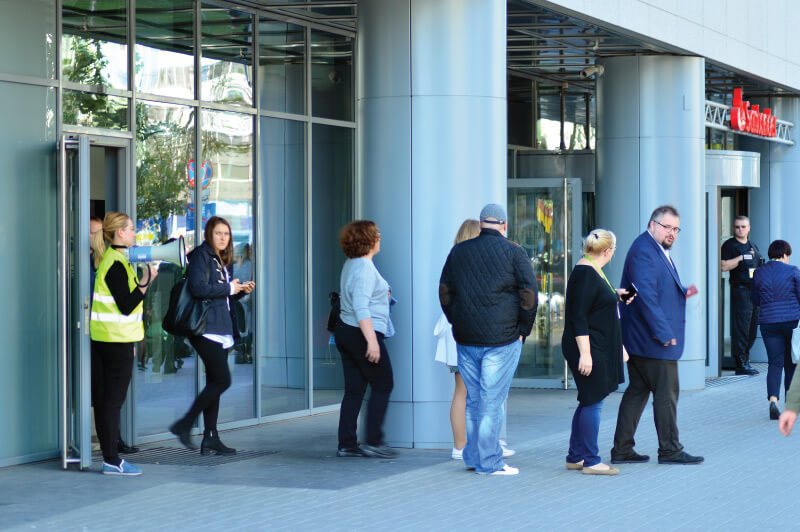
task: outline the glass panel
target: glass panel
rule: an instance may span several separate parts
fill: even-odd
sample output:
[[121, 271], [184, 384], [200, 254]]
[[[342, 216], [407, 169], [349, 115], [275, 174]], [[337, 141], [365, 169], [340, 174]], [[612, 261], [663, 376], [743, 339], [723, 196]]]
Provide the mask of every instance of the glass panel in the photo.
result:
[[259, 27], [259, 67], [260, 105], [262, 109], [293, 113], [303, 114], [305, 109], [305, 93], [304, 89], [305, 73], [305, 28], [287, 23], [262, 20]]
[[[722, 322], [721, 332], [722, 336], [721, 340], [722, 350], [722, 367], [726, 369], [735, 369], [735, 362], [732, 357], [731, 340], [730, 311], [730, 303], [731, 299], [730, 288], [730, 272], [722, 272], [720, 278], [720, 292], [722, 299], [722, 313], [719, 320]], [[733, 237], [732, 231], [736, 214], [735, 195], [724, 192], [720, 199], [720, 240], [717, 244], [720, 248], [725, 241]]]
[[55, 0], [30, 0], [23, 2], [16, 0], [0, 0], [0, 72], [52, 79], [56, 79], [56, 48], [55, 44], [56, 18]]
[[548, 91], [546, 87], [540, 85], [540, 90], [538, 102], [537, 136], [537, 148], [547, 150], [557, 150], [560, 146], [560, 97], [558, 93], [552, 94], [552, 90]]
[[566, 236], [564, 226], [564, 187], [538, 188], [513, 188], [508, 190], [509, 223], [509, 239], [520, 244], [531, 259], [539, 290], [538, 312], [531, 337], [524, 345], [515, 378], [563, 378], [564, 362], [560, 346], [564, 322], [565, 258]]
[[126, 0], [63, 0], [62, 43], [62, 67], [64, 80], [93, 85], [104, 85], [120, 89], [128, 89], [127, 22]]
[[269, 258], [261, 264], [258, 293], [262, 303], [258, 308], [258, 333], [263, 340], [265, 351], [259, 354], [261, 377], [261, 416], [307, 409], [306, 306], [305, 169], [305, 125], [300, 122], [261, 117], [260, 146], [262, 163], [261, 180], [260, 228], [264, 244], [263, 256]]
[[[191, 201], [192, 188], [187, 178], [187, 164], [192, 159], [194, 150], [194, 112], [191, 107], [144, 101], [136, 103], [137, 121], [136, 144], [136, 208], [138, 245], [157, 245], [182, 235], [186, 238], [187, 248], [193, 244], [192, 232], [187, 227], [187, 206]], [[145, 340], [139, 344], [137, 355], [135, 425], [139, 436], [164, 432], [171, 423], [185, 412], [195, 395], [195, 366], [197, 357], [186, 339], [172, 336], [163, 331], [161, 323], [169, 304], [170, 291], [182, 274], [178, 265], [163, 261], [159, 266], [159, 275], [146, 293], [144, 304]]]
[[141, 92], [180, 98], [194, 99], [194, 12], [192, 0], [136, 0], [136, 45], [135, 49], [136, 89]]
[[[216, 215], [226, 218], [232, 227], [235, 258], [234, 270], [237, 275], [252, 275], [252, 257], [258, 256], [253, 246], [253, 118], [248, 115], [229, 112], [202, 110], [202, 150], [204, 161], [202, 165], [202, 228], [209, 217]], [[241, 337], [237, 344], [229, 350], [229, 364], [232, 376], [232, 384], [221, 402], [219, 417], [221, 423], [254, 417], [254, 390], [252, 312], [256, 294], [252, 293], [249, 298], [236, 301], [235, 306]]]
[[313, 340], [313, 403], [315, 407], [341, 402], [343, 387], [343, 376], [340, 356], [326, 327], [330, 308], [328, 294], [332, 291], [338, 291], [341, 268], [346, 258], [341, 249], [338, 238], [338, 233], [341, 227], [353, 219], [354, 213], [353, 197], [354, 183], [353, 152], [353, 130], [349, 129], [315, 124], [313, 128], [312, 163], [312, 202], [311, 206], [312, 240], [313, 315], [311, 321]]
[[14, 309], [4, 313], [0, 328], [3, 347], [0, 351], [0, 387], [5, 407], [0, 409], [0, 461], [36, 453], [56, 451], [59, 447], [58, 422], [59, 401], [58, 360], [57, 243], [59, 230], [55, 127], [56, 89], [0, 81], [0, 159], [4, 162], [3, 191], [0, 195], [0, 221], [7, 260], [0, 261], [0, 276], [5, 280], [3, 297]]
[[311, 57], [312, 112], [314, 116], [333, 119], [353, 121], [353, 41], [351, 37], [337, 35], [316, 31], [311, 31]]
[[253, 106], [252, 79], [252, 32], [253, 18], [250, 14], [203, 4], [201, 25], [202, 39], [201, 82], [201, 98], [206, 101], [247, 106]]
[[128, 98], [79, 91], [63, 90], [63, 119], [65, 124], [119, 130], [128, 130]]

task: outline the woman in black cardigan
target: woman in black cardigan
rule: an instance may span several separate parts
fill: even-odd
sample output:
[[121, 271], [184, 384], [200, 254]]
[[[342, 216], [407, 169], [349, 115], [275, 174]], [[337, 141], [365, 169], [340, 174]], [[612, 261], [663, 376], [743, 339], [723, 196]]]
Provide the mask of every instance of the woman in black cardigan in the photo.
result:
[[619, 316], [617, 308], [621, 296], [627, 294], [627, 290], [616, 290], [605, 275], [602, 269], [613, 257], [616, 243], [615, 235], [608, 230], [594, 229], [583, 241], [584, 256], [578, 261], [569, 278], [566, 291], [565, 324], [562, 340], [562, 350], [577, 386], [579, 403], [573, 418], [569, 449], [566, 461], [567, 470], [582, 470], [583, 474], [606, 475], [616, 475], [618, 470], [601, 462], [597, 442], [601, 410], [603, 399], [624, 381], [623, 364], [627, 357], [622, 341]]
[[206, 370], [206, 386], [197, 397], [186, 415], [171, 426], [170, 431], [177, 436], [183, 445], [190, 449], [196, 449], [190, 438], [190, 432], [198, 415], [202, 412], [204, 421], [204, 434], [201, 446], [201, 455], [213, 451], [217, 454], [231, 455], [236, 453], [235, 449], [225, 446], [220, 440], [217, 429], [220, 396], [232, 383], [227, 361], [227, 353], [238, 334], [233, 301], [254, 290], [254, 282], [240, 283], [238, 279], [232, 279], [233, 246], [230, 224], [223, 218], [215, 216], [208, 220], [205, 229], [205, 241], [189, 255], [188, 280], [190, 292], [195, 299], [210, 299], [204, 335], [190, 336], [189, 340], [203, 362]]

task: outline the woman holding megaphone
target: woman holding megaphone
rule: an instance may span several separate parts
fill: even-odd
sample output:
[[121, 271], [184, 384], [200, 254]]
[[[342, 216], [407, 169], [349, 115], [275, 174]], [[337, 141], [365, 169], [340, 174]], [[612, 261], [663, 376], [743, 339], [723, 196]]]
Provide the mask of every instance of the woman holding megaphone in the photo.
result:
[[142, 474], [140, 468], [121, 459], [118, 452], [120, 412], [131, 379], [135, 343], [143, 339], [144, 335], [142, 316], [144, 295], [150, 282], [157, 276], [157, 269], [151, 265], [146, 285], [141, 285], [124, 251], [135, 243], [136, 235], [131, 218], [121, 212], [110, 212], [105, 215], [102, 228], [92, 236], [91, 244], [96, 272], [90, 322], [92, 403], [94, 411], [96, 429], [104, 459], [102, 473], [110, 475], [134, 476]]
[[201, 445], [201, 454], [212, 452], [224, 455], [236, 454], [236, 450], [226, 446], [221, 442], [217, 429], [220, 396], [232, 383], [227, 361], [228, 350], [234, 343], [234, 337], [239, 336], [233, 300], [250, 293], [255, 286], [255, 282], [240, 283], [238, 279], [232, 279], [233, 248], [231, 228], [227, 220], [213, 215], [206, 224], [203, 244], [190, 253], [187, 276], [189, 289], [193, 298], [210, 300], [207, 315], [205, 332], [201, 335], [191, 336], [189, 340], [203, 362], [206, 370], [206, 386], [197, 397], [186, 415], [171, 426], [170, 431], [177, 436], [183, 445], [190, 449], [196, 448], [191, 440], [190, 431], [201, 411], [204, 421], [204, 435]]

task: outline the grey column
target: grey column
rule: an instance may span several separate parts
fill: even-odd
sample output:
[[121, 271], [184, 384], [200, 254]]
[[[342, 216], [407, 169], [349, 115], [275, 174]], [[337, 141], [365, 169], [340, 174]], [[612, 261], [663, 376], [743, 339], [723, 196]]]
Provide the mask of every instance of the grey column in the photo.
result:
[[360, 0], [358, 8], [358, 135], [360, 216], [376, 220], [382, 231], [382, 252], [374, 259], [399, 302], [392, 311], [398, 335], [387, 342], [396, 379], [385, 427], [387, 441], [392, 445], [427, 448], [446, 448], [453, 442], [448, 416], [454, 377], [434, 359], [435, 343], [432, 329], [441, 312], [438, 302], [438, 279], [459, 224], [468, 217], [476, 218], [482, 206], [489, 202], [506, 204], [506, 3], [490, 0]]
[[695, 57], [659, 56], [609, 58], [603, 61], [606, 73], [597, 80], [597, 171], [596, 194], [598, 224], [617, 233], [617, 255], [608, 267], [610, 278], [620, 280], [626, 252], [632, 242], [646, 228], [652, 209], [663, 204], [673, 204], [680, 212], [682, 230], [671, 253], [684, 285], [695, 284], [701, 293], [687, 301], [686, 330], [686, 345], [679, 367], [681, 389], [698, 389], [704, 387], [707, 328], [706, 309], [706, 252], [704, 142], [704, 59]]

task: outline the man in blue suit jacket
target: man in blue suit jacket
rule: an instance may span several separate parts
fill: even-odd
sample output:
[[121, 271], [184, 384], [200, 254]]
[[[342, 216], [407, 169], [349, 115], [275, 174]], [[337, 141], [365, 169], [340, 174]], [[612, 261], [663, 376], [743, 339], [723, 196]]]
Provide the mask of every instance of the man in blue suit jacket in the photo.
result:
[[703, 461], [703, 457], [688, 455], [679, 441], [677, 423], [677, 403], [679, 391], [677, 360], [681, 357], [684, 345], [686, 299], [698, 292], [694, 286], [687, 288], [682, 284], [669, 252], [680, 230], [678, 212], [673, 206], [661, 206], [654, 210], [648, 224], [648, 229], [635, 240], [627, 253], [620, 287], [635, 287], [637, 295], [632, 304], [622, 306], [621, 323], [623, 342], [629, 354], [628, 369], [630, 382], [620, 404], [613, 448], [611, 452], [612, 463], [637, 463], [649, 461], [649, 456], [636, 454], [634, 436], [639, 420], [652, 392], [654, 400], [654, 419], [659, 442], [658, 461], [664, 464], [697, 464]]

